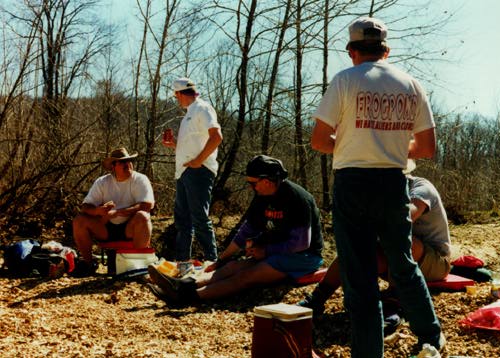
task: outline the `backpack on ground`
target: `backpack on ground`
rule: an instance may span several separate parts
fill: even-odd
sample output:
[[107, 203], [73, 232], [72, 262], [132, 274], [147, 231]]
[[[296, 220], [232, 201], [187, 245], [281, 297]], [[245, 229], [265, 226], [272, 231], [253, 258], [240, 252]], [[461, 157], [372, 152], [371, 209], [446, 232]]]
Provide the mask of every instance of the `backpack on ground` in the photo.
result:
[[4, 250], [4, 265], [11, 274], [18, 277], [35, 276], [39, 276], [53, 278], [61, 277], [65, 273], [69, 273], [74, 270], [75, 264], [76, 252], [72, 249], [54, 241], [51, 241], [42, 245], [38, 241], [31, 239], [26, 239], [7, 246]]

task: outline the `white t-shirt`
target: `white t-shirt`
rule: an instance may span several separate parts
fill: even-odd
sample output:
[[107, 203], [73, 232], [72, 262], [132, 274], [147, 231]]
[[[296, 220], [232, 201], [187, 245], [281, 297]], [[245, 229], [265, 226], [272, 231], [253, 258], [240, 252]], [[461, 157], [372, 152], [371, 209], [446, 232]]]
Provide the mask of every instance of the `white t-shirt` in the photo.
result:
[[446, 212], [439, 194], [434, 185], [425, 178], [409, 176], [410, 187], [409, 194], [411, 199], [417, 199], [425, 203], [428, 208], [413, 224], [412, 229], [412, 234], [421, 240], [425, 244], [430, 246], [445, 256], [449, 256], [451, 251], [451, 243], [447, 218]]
[[[83, 202], [84, 203], [99, 206], [109, 201], [115, 202], [115, 209], [120, 209], [129, 207], [137, 203], [145, 202], [154, 204], [154, 193], [150, 181], [146, 175], [133, 171], [131, 177], [125, 181], [118, 182], [112, 174], [108, 174], [100, 177], [94, 182]], [[119, 224], [127, 221], [130, 218], [119, 216], [109, 220], [114, 224]]]
[[369, 168], [406, 168], [409, 142], [413, 134], [435, 127], [433, 118], [426, 94], [416, 79], [383, 60], [374, 62], [366, 62], [339, 72], [332, 80], [313, 116], [336, 129], [336, 141], [333, 154], [333, 169], [339, 169], [348, 167]]
[[[186, 168], [184, 164], [197, 157], [199, 153], [203, 150], [209, 138], [208, 130], [212, 128], [220, 128], [217, 118], [217, 114], [212, 106], [204, 100], [197, 98], [193, 103], [188, 106], [187, 111], [181, 122], [177, 138], [176, 149], [176, 167], [175, 178], [179, 179]], [[217, 148], [202, 164], [216, 175], [218, 170], [217, 153]]]

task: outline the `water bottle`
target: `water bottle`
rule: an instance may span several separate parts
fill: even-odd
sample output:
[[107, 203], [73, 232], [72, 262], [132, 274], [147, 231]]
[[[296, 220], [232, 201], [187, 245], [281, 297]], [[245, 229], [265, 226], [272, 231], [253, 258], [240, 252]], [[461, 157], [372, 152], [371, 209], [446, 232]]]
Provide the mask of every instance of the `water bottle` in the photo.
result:
[[491, 294], [498, 299], [500, 299], [500, 273], [498, 272], [494, 272], [492, 273], [491, 290]]

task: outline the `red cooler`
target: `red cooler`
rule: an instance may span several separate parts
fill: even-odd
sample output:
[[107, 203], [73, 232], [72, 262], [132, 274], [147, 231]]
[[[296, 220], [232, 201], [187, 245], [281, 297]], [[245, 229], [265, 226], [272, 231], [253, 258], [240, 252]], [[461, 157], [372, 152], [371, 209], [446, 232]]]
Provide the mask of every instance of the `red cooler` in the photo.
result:
[[259, 306], [254, 308], [254, 324], [252, 342], [252, 358], [264, 358], [268, 357], [277, 358], [309, 358], [313, 357], [312, 348], [312, 309], [280, 303], [269, 305]]

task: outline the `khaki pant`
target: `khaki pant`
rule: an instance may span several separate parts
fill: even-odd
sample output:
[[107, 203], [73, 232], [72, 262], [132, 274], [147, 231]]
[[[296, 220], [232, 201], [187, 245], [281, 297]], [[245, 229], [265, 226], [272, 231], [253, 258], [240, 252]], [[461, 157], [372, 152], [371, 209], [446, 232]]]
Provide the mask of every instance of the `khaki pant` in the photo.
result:
[[428, 281], [436, 281], [444, 279], [449, 273], [451, 269], [450, 257], [443, 256], [437, 251], [433, 248], [429, 246], [424, 244], [424, 255], [419, 264], [421, 270], [427, 282]]

